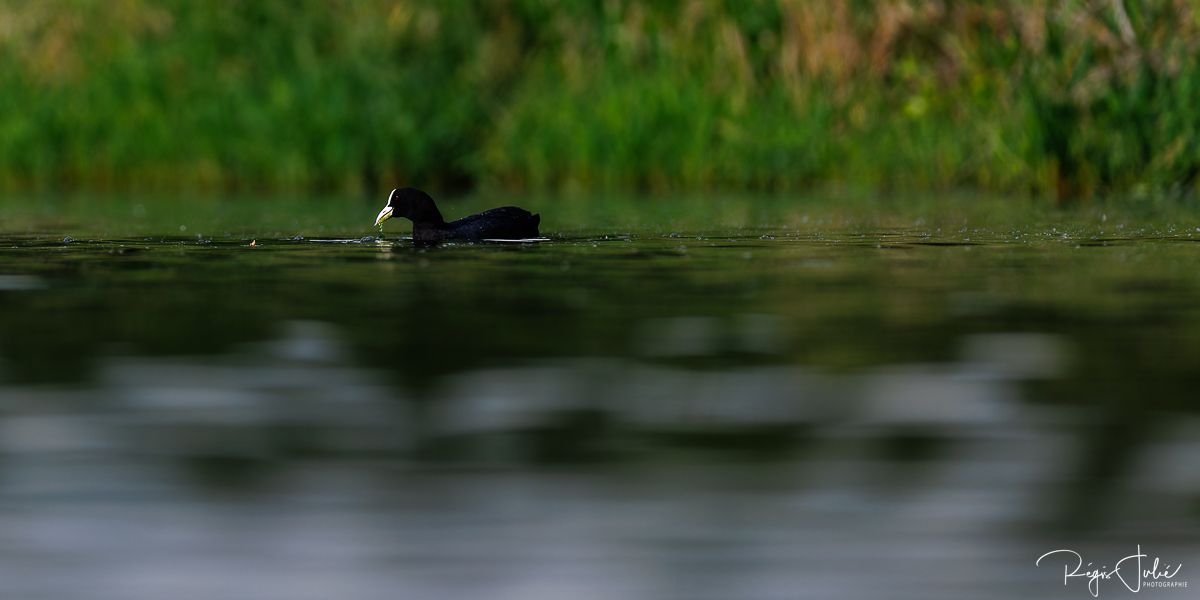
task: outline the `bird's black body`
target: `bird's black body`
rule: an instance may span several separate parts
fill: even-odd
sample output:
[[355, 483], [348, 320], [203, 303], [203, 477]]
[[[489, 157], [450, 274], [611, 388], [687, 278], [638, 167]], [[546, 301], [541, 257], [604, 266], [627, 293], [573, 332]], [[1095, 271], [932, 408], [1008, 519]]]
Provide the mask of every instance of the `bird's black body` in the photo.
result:
[[400, 188], [392, 191], [387, 204], [377, 219], [377, 226], [393, 216], [405, 217], [413, 221], [413, 237], [414, 241], [431, 242], [447, 240], [527, 239], [539, 237], [540, 215], [512, 206], [496, 208], [449, 222], [445, 221], [432, 198], [423, 191], [413, 188]]

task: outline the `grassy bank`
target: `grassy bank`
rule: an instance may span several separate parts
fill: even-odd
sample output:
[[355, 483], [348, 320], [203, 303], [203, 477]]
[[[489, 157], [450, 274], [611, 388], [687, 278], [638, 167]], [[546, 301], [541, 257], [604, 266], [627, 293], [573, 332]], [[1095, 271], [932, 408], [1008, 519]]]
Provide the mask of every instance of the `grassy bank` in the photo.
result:
[[856, 1], [692, 2], [329, 0], [234, 2], [57, 0], [42, 2], [0, 1], [0, 185], [10, 189], [57, 188], [359, 189], [405, 181], [435, 187], [678, 189], [794, 189], [829, 183], [912, 189], [966, 187], [1069, 198], [1101, 193], [1189, 193], [1200, 170], [1200, 9], [1191, 1], [871, 2]]

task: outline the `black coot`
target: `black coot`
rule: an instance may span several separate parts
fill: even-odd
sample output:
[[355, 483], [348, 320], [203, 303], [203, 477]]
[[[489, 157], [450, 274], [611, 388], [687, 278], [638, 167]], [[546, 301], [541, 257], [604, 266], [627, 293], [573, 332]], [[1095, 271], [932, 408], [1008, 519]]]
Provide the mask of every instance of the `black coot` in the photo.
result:
[[401, 188], [392, 190], [387, 203], [377, 217], [376, 227], [394, 216], [409, 218], [413, 223], [413, 239], [418, 241], [506, 239], [529, 239], [539, 237], [540, 215], [512, 206], [496, 208], [447, 223], [429, 195], [417, 188]]

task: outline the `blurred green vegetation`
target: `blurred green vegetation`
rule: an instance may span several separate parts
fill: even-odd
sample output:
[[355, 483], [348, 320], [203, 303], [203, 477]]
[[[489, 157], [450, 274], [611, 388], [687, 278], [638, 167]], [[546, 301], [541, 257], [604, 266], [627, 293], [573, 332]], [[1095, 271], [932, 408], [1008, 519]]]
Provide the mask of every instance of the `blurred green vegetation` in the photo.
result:
[[1200, 171], [1200, 6], [1194, 0], [1100, 1], [735, 0], [640, 2], [612, 0], [260, 0], [252, 2], [169, 0], [0, 0], [0, 186], [9, 189], [373, 189], [403, 182], [441, 188], [690, 190], [732, 188], [775, 190], [838, 184], [883, 190], [968, 188], [1069, 199], [1110, 192], [1131, 195], [1190, 194]]

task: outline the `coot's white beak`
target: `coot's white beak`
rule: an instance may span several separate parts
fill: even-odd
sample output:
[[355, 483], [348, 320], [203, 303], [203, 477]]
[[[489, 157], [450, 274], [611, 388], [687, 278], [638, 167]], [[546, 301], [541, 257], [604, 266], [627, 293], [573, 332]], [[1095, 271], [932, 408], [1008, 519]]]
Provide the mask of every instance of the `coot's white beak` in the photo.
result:
[[375, 222], [375, 226], [379, 226], [385, 221], [391, 218], [393, 214], [393, 207], [389, 206], [385, 206], [379, 213]]

